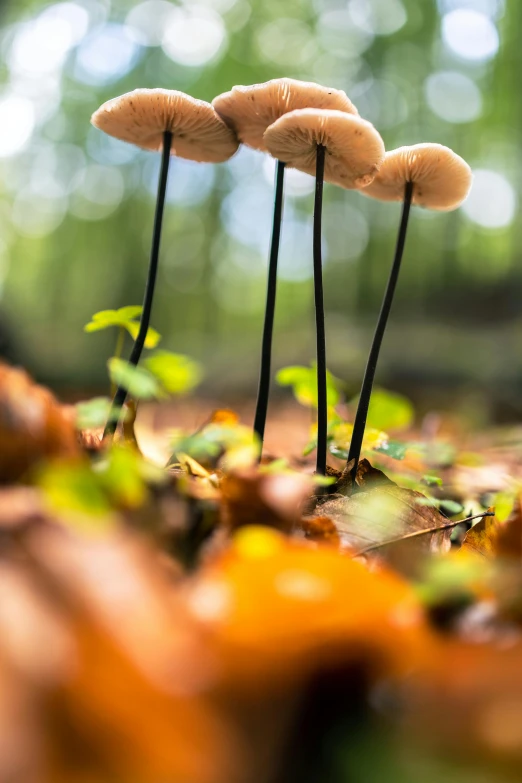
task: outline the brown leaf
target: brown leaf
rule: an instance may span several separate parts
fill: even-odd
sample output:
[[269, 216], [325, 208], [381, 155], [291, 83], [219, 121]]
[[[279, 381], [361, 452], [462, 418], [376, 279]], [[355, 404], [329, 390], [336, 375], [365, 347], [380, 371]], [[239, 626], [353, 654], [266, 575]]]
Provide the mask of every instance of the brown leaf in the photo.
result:
[[426, 497], [419, 492], [401, 488], [377, 476], [377, 486], [372, 487], [370, 477], [370, 488], [355, 493], [350, 497], [334, 496], [319, 507], [315, 516], [328, 517], [334, 522], [340, 537], [342, 548], [361, 554], [374, 552], [401, 570], [411, 573], [419, 557], [433, 551], [446, 551], [449, 547], [450, 530], [441, 530], [449, 521], [436, 509], [421, 503]]
[[499, 527], [496, 545], [497, 555], [522, 560], [522, 495], [518, 495], [513, 508], [506, 522]]
[[[466, 533], [460, 551], [466, 551], [481, 555], [485, 557], [492, 557], [497, 553], [498, 538], [498, 534], [502, 524], [493, 516], [485, 516]], [[494, 508], [490, 507], [487, 512], [494, 513]]]
[[300, 518], [300, 513], [303, 502], [311, 494], [313, 485], [311, 477], [301, 474], [264, 474], [255, 469], [245, 469], [226, 475], [221, 481], [222, 500], [221, 513], [224, 524], [231, 529], [247, 525], [266, 525], [289, 532]]
[[[433, 749], [438, 757], [449, 750], [458, 757], [481, 764], [479, 775], [468, 779], [479, 780], [486, 771], [485, 762], [512, 762], [514, 775], [507, 780], [519, 780], [522, 757], [522, 643], [513, 641], [506, 645], [451, 642], [441, 644], [437, 655], [427, 656], [425, 670], [419, 680], [411, 679], [402, 702], [406, 723], [404, 727], [408, 744], [418, 744], [422, 739]], [[501, 774], [502, 767], [495, 766], [496, 775], [485, 776], [484, 780], [506, 780]]]
[[23, 529], [35, 523], [41, 522], [49, 518], [40, 492], [34, 488], [24, 487], [11, 487], [0, 490], [0, 532], [4, 534]]
[[220, 716], [206, 695], [217, 673], [203, 631], [177, 598], [157, 556], [138, 539], [123, 532], [104, 538], [80, 538], [63, 530], [42, 527], [27, 534], [24, 547], [31, 579], [24, 583], [19, 572], [0, 571], [0, 584], [9, 589], [0, 602], [0, 660], [4, 653], [15, 668], [37, 681], [46, 679], [48, 691], [42, 729], [52, 753], [53, 777], [41, 775], [38, 780], [79, 780], [84, 763], [89, 768], [90, 780], [116, 780], [128, 783], [137, 780], [186, 780], [192, 783], [217, 783], [234, 778], [235, 753], [227, 720]]
[[0, 482], [12, 482], [18, 480], [42, 459], [49, 457], [74, 455], [78, 450], [76, 432], [73, 420], [48, 389], [35, 384], [23, 370], [0, 363]]
[[[395, 482], [391, 481], [383, 472], [373, 467], [367, 459], [364, 458], [359, 461], [355, 482], [356, 486], [355, 490], [360, 489], [369, 489], [378, 486], [396, 486]], [[347, 464], [340, 477], [336, 489], [337, 492], [344, 495], [351, 495], [354, 491], [351, 473], [353, 468], [354, 460]]]
[[304, 533], [306, 539], [316, 542], [330, 544], [340, 549], [341, 540], [336, 526], [332, 520], [328, 517], [307, 517], [302, 519], [301, 524], [301, 528]]

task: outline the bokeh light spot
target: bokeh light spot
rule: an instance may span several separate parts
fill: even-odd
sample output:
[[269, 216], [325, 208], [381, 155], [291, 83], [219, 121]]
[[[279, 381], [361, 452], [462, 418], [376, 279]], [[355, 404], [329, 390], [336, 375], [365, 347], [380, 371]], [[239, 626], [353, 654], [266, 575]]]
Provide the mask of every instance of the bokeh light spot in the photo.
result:
[[310, 27], [304, 22], [298, 19], [280, 18], [262, 26], [257, 34], [257, 45], [260, 56], [265, 60], [271, 61], [281, 66], [289, 66], [294, 67], [305, 64], [316, 54], [316, 47]]
[[173, 11], [173, 5], [166, 0], [147, 0], [133, 7], [126, 18], [126, 24], [130, 37], [138, 43], [144, 46], [158, 46], [162, 43], [165, 32], [165, 28]]
[[407, 14], [401, 0], [350, 0], [349, 5], [349, 12], [354, 23], [361, 29], [368, 33], [376, 35], [389, 35], [394, 33], [403, 27], [407, 20]]
[[131, 70], [137, 62], [141, 48], [131, 37], [126, 26], [114, 23], [105, 25], [85, 39], [78, 49], [75, 73], [76, 78], [80, 81], [94, 86], [108, 84], [120, 78]]
[[438, 0], [439, 11], [443, 15], [459, 9], [467, 9], [482, 13], [492, 18], [498, 18], [503, 15], [504, 10], [505, 0]]
[[442, 34], [445, 44], [456, 54], [464, 59], [479, 61], [489, 60], [496, 55], [499, 47], [499, 36], [495, 25], [489, 17], [484, 14], [474, 10], [458, 9], [445, 15], [442, 21]]
[[349, 60], [357, 58], [369, 48], [373, 42], [374, 36], [372, 30], [364, 30], [355, 24], [349, 11], [345, 9], [336, 9], [322, 13], [318, 21], [318, 32], [321, 45], [325, 51], [338, 57]]
[[[287, 196], [294, 197], [304, 197], [314, 192], [315, 186], [315, 178], [294, 168], [286, 168], [285, 175], [284, 189]], [[263, 167], [263, 172], [265, 179], [268, 184], [273, 184], [275, 180], [276, 160], [270, 156], [265, 156]]]
[[188, 7], [176, 8], [168, 18], [162, 42], [163, 51], [173, 61], [186, 66], [202, 66], [216, 57], [226, 42], [226, 31], [224, 23], [220, 15], [211, 9], [197, 5]]
[[106, 218], [118, 208], [124, 196], [124, 182], [123, 177], [119, 169], [91, 164], [86, 167], [81, 176], [80, 182], [73, 195], [70, 208], [71, 213], [84, 220], [94, 221]]
[[0, 157], [8, 157], [23, 149], [30, 138], [34, 128], [35, 120], [32, 103], [27, 99], [15, 96], [8, 96], [0, 99]]
[[465, 123], [476, 119], [482, 114], [482, 94], [473, 80], [461, 73], [450, 71], [440, 71], [429, 76], [425, 83], [425, 93], [427, 102], [431, 110], [438, 116], [450, 123]]
[[[168, 181], [166, 198], [169, 203], [178, 203], [188, 206], [194, 206], [204, 201], [208, 196], [214, 183], [215, 171], [213, 166], [203, 164], [175, 157], [172, 162], [173, 171]], [[143, 174], [143, 181], [150, 194], [156, 198], [160, 165], [160, 155], [147, 155], [144, 165]]]
[[53, 5], [46, 9], [34, 20], [20, 25], [14, 38], [8, 58], [8, 64], [13, 72], [39, 75], [60, 69], [68, 52], [83, 39], [88, 29], [89, 17], [87, 11], [79, 5], [71, 2], [65, 2]]
[[505, 176], [497, 172], [484, 169], [476, 169], [474, 173], [474, 178], [471, 191], [462, 209], [471, 221], [485, 228], [494, 229], [507, 227], [512, 223], [517, 209], [517, 196], [515, 190]]
[[67, 199], [63, 188], [49, 179], [42, 179], [37, 183], [21, 190], [14, 201], [12, 211], [12, 220], [20, 235], [35, 238], [42, 238], [50, 234], [57, 229], [64, 219], [67, 208]]

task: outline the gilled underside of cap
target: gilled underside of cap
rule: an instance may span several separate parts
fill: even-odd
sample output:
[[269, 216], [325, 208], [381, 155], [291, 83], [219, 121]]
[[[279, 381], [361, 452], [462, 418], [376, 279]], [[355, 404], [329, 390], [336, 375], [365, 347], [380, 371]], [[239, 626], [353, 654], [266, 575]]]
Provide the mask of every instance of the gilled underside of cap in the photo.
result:
[[468, 164], [459, 156], [450, 149], [442, 145], [433, 143], [427, 143], [410, 146], [406, 146], [387, 152], [380, 171], [372, 183], [362, 191], [366, 195], [385, 201], [403, 201], [406, 182], [413, 182], [412, 204], [441, 211], [449, 211], [458, 207], [468, 195], [472, 181], [472, 173]]
[[267, 129], [264, 137], [267, 148], [274, 157], [301, 171], [314, 175], [316, 170], [317, 145], [322, 145], [326, 148], [325, 161], [325, 180], [349, 189], [363, 187], [371, 182], [375, 176], [384, 157], [384, 144], [379, 134], [371, 124], [357, 116], [338, 111], [328, 110], [303, 109], [291, 112], [283, 116]]
[[237, 151], [238, 141], [234, 133], [222, 120], [210, 104], [174, 90], [154, 89], [138, 89], [106, 102], [93, 114], [91, 121], [94, 126], [110, 135], [148, 150], [161, 151], [164, 131], [172, 132], [172, 153], [182, 158], [203, 162], [219, 163], [227, 160]]
[[250, 86], [236, 86], [230, 91], [216, 97], [212, 103], [217, 112], [236, 132], [241, 142], [256, 149], [267, 151], [263, 136], [267, 128], [283, 115], [297, 109], [312, 108], [336, 110], [358, 115], [357, 109], [343, 91], [325, 87], [311, 82], [305, 82], [288, 78], [282, 78]]

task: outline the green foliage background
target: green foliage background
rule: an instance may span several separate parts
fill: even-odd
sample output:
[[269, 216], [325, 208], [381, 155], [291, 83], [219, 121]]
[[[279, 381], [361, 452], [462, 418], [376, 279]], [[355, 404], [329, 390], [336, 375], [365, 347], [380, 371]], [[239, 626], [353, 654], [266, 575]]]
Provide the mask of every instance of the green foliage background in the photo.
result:
[[[154, 155], [122, 153], [123, 145], [109, 147], [89, 125], [90, 115], [104, 100], [140, 86], [177, 88], [207, 101], [235, 84], [247, 84], [285, 75], [316, 81], [347, 90], [362, 114], [380, 129], [387, 147], [432, 140], [451, 146], [475, 167], [501, 173], [518, 194], [520, 186], [519, 138], [522, 122], [520, 93], [522, 4], [517, 0], [401, 0], [406, 22], [391, 34], [362, 35], [345, 10], [355, 1], [364, 9], [365, 0], [205, 0], [175, 4], [191, 13], [200, 6], [223, 20], [227, 33], [217, 54], [201, 66], [182, 65], [169, 57], [160, 46], [137, 46], [127, 70], [87, 84], [78, 64], [86, 38], [70, 49], [54, 76], [60, 99], [17, 154], [0, 158], [1, 313], [12, 339], [11, 355], [41, 378], [63, 388], [94, 387], [104, 382], [113, 335], [105, 331], [86, 336], [82, 328], [94, 311], [141, 303], [154, 205]], [[485, 228], [463, 213], [431, 214], [415, 210], [399, 290], [383, 354], [380, 383], [453, 398], [457, 389], [473, 388], [479, 407], [486, 392], [506, 410], [519, 410], [517, 386], [522, 372], [521, 231], [517, 215], [503, 228]], [[248, 395], [255, 394], [270, 226], [270, 173], [263, 172], [263, 156], [241, 152], [236, 160], [202, 173], [200, 165], [172, 162], [171, 199], [166, 212], [158, 291], [153, 320], [166, 349], [192, 355], [206, 366], [206, 391]], [[325, 275], [329, 368], [356, 392], [393, 251], [400, 206], [377, 203], [356, 193], [325, 187]], [[314, 355], [311, 241], [307, 242], [313, 198], [309, 188], [305, 196], [286, 196], [285, 269], [278, 293], [275, 366], [308, 364]], [[496, 55], [478, 60], [461, 58], [442, 41], [443, 14], [461, 8], [491, 13], [501, 41]], [[461, 73], [478, 85], [483, 107], [471, 122], [450, 122], [435, 114], [427, 101], [426, 80], [440, 70]], [[40, 0], [3, 3], [0, 77], [5, 94], [25, 94], [26, 85], [13, 68], [13, 47], [23, 25], [32, 24], [49, 5]], [[61, 180], [63, 219], [39, 236], [23, 227], [33, 216], [38, 191], [43, 205], [52, 203], [48, 174]], [[91, 37], [105, 25], [123, 24], [138, 3], [121, 0], [77, 0], [91, 15]], [[116, 168], [124, 190], [117, 208], [104, 208], [104, 177]], [[100, 165], [89, 191], [83, 184], [87, 167]], [[342, 26], [333, 23], [331, 13], [341, 13]], [[34, 90], [44, 76], [31, 76]], [[385, 6], [387, 19], [398, 0]]]

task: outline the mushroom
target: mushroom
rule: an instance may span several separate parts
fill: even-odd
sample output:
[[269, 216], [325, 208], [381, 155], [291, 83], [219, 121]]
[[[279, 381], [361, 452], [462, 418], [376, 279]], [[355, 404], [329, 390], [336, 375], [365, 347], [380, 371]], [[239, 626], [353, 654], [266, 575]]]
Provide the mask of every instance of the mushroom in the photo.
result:
[[316, 158], [318, 146], [326, 148], [324, 177], [327, 181], [349, 188], [357, 189], [369, 185], [375, 177], [384, 158], [385, 153], [382, 138], [372, 124], [355, 115], [335, 110], [301, 109], [288, 113], [272, 124], [265, 134], [265, 143], [273, 156], [285, 161], [287, 165], [313, 175], [316, 169]]
[[219, 115], [236, 133], [241, 142], [255, 149], [267, 152], [267, 147], [264, 137], [265, 130], [282, 116], [297, 109], [315, 108], [320, 109], [334, 109], [353, 114], [358, 115], [357, 109], [343, 91], [289, 78], [282, 78], [248, 86], [236, 86], [231, 90], [216, 97], [212, 104]]
[[[132, 143], [144, 149], [162, 153], [149, 269], [139, 330], [129, 360], [132, 365], [137, 365], [141, 356], [150, 321], [158, 263], [163, 214], [170, 158], [171, 154], [183, 158], [195, 161], [217, 163], [229, 159], [238, 148], [238, 141], [234, 133], [217, 114], [210, 104], [175, 90], [155, 89], [137, 89], [104, 103], [92, 116], [91, 121], [93, 125], [108, 134], [126, 142]], [[104, 436], [113, 436], [118, 420], [116, 413], [124, 404], [127, 394], [125, 388], [119, 387], [116, 391]]]
[[458, 208], [468, 195], [472, 180], [472, 173], [468, 164], [449, 148], [436, 143], [425, 143], [411, 146], [404, 146], [386, 153], [385, 159], [378, 174], [370, 185], [361, 190], [363, 194], [385, 201], [403, 201], [403, 207], [394, 259], [382, 304], [368, 359], [356, 413], [348, 457], [353, 482], [357, 473], [373, 384], [380, 350], [389, 315], [398, 278], [405, 244], [411, 204], [441, 211], [448, 211]]
[[410, 146], [404, 146], [386, 153], [382, 167], [372, 183], [361, 191], [365, 195], [384, 201], [403, 201], [406, 182], [412, 182], [414, 186], [411, 203], [415, 205], [440, 211], [450, 211], [458, 207], [468, 195], [471, 184], [471, 170], [467, 163], [459, 156], [446, 146], [434, 143], [424, 143]]
[[283, 116], [267, 129], [264, 136], [266, 145], [271, 154], [289, 165], [316, 176], [313, 246], [314, 278], [317, 346], [318, 428], [316, 470], [318, 474], [326, 474], [327, 434], [327, 402], [326, 357], [321, 248], [321, 224], [323, 185], [324, 179], [347, 188], [357, 188], [370, 183], [375, 176], [384, 157], [384, 144], [379, 134], [370, 123], [356, 116], [334, 110], [303, 109], [291, 112]]
[[[241, 142], [260, 151], [267, 151], [264, 136], [266, 129], [286, 113], [309, 107], [331, 109], [357, 115], [357, 109], [343, 91], [289, 78], [282, 78], [248, 86], [235, 86], [232, 90], [215, 97], [213, 106], [226, 123], [235, 131]], [[254, 430], [260, 440], [262, 448], [267, 414], [271, 371], [271, 357], [277, 281], [277, 269], [282, 215], [285, 161], [278, 158], [276, 168], [274, 209], [268, 273], [268, 280], [262, 343], [259, 385], [254, 424]]]

